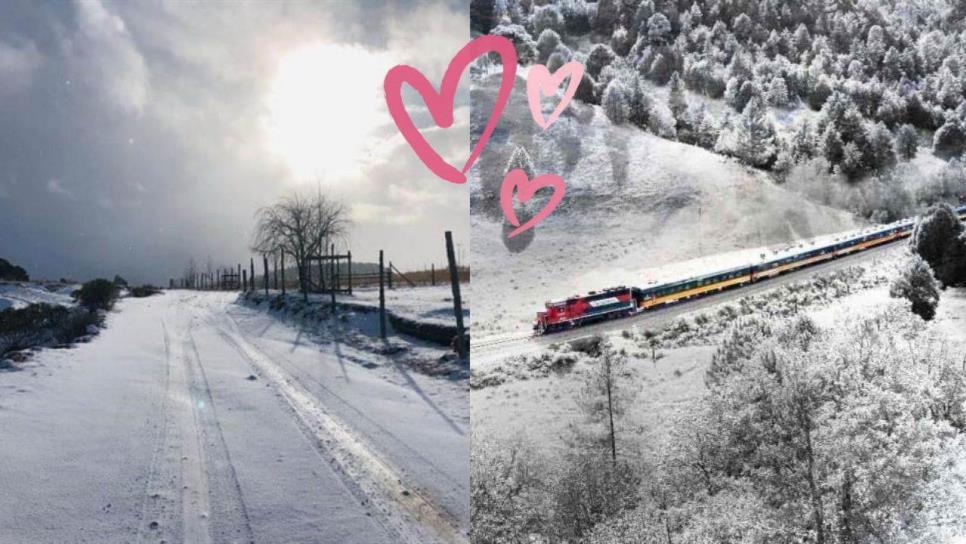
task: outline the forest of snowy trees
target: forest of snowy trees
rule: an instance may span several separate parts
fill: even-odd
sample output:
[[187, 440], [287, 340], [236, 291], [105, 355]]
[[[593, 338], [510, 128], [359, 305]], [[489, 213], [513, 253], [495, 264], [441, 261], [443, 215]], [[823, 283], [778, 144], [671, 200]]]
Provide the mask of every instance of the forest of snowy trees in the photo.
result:
[[[911, 213], [936, 200], [954, 200], [966, 196], [966, 178], [961, 157], [966, 150], [966, 74], [966, 4], [950, 0], [805, 0], [798, 2], [765, 0], [471, 0], [471, 24], [474, 32], [504, 35], [515, 43], [521, 64], [546, 63], [552, 71], [573, 58], [582, 61], [587, 69], [576, 98], [586, 103], [599, 104], [614, 124], [631, 124], [660, 136], [732, 156], [751, 166], [774, 173], [777, 181], [797, 180], [793, 187], [813, 197], [834, 182], [853, 188], [861, 185], [861, 195], [839, 195], [830, 203], [882, 222]], [[950, 164], [939, 174], [947, 179], [912, 190], [903, 186], [916, 173], [902, 166], [924, 152]], [[774, 125], [778, 112], [797, 119], [784, 131]], [[668, 97], [656, 109], [657, 94]]]

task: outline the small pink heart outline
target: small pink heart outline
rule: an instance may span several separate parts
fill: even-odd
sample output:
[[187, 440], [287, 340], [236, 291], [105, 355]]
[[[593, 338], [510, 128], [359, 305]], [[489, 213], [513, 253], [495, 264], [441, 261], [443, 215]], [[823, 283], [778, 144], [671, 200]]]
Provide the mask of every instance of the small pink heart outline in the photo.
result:
[[[531, 180], [522, 169], [512, 169], [505, 177], [500, 188], [500, 203], [505, 216], [513, 226], [518, 227], [507, 235], [508, 239], [534, 227], [551, 214], [563, 199], [565, 192], [565, 183], [562, 177], [554, 174], [544, 174], [536, 176]], [[540, 188], [549, 187], [554, 188], [554, 194], [541, 211], [521, 226], [513, 207], [514, 190], [519, 201], [524, 204], [531, 199]]]
[[[493, 35], [482, 35], [467, 44], [451, 60], [445, 73], [438, 94], [433, 86], [419, 70], [407, 65], [398, 65], [390, 69], [385, 76], [384, 89], [388, 110], [399, 130], [423, 163], [439, 177], [452, 183], [461, 184], [466, 182], [466, 173], [485, 147], [500, 118], [511, 93], [517, 66], [517, 57], [515, 47], [509, 39]], [[463, 71], [476, 58], [488, 52], [495, 52], [500, 56], [503, 67], [503, 76], [497, 98], [487, 124], [461, 171], [444, 160], [419, 131], [409, 115], [401, 96], [402, 84], [407, 82], [421, 95], [437, 126], [447, 128], [452, 126], [456, 91]]]
[[[538, 64], [531, 66], [527, 78], [527, 93], [531, 114], [536, 124], [546, 130], [552, 125], [571, 102], [580, 84], [584, 71], [584, 67], [579, 61], [571, 61], [561, 66], [552, 76], [545, 65]], [[541, 95], [552, 96], [568, 76], [570, 77], [568, 86], [560, 102], [547, 120], [544, 119], [541, 107]]]

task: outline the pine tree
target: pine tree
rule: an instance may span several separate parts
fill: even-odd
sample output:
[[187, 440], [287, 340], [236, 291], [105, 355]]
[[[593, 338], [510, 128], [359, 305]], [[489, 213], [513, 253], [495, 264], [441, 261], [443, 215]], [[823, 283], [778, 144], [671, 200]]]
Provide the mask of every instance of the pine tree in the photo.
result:
[[872, 167], [878, 170], [894, 166], [897, 163], [895, 145], [891, 133], [884, 124], [878, 123], [873, 128], [871, 132], [871, 142], [873, 160]]
[[652, 102], [651, 98], [644, 90], [640, 77], [636, 76], [633, 81], [629, 103], [628, 121], [638, 127], [645, 130], [648, 127]]
[[532, 159], [524, 147], [520, 146], [515, 146], [512, 152], [504, 172], [504, 176], [514, 169], [522, 169], [530, 180], [536, 175]]
[[652, 45], [664, 45], [670, 41], [672, 27], [670, 22], [664, 14], [659, 12], [654, 14], [648, 19], [647, 26], [647, 33], [648, 39]]
[[607, 116], [615, 125], [625, 124], [628, 121], [630, 113], [630, 102], [628, 97], [629, 93], [628, 90], [621, 80], [616, 78], [607, 85], [602, 97], [602, 105]]
[[900, 128], [897, 134], [896, 145], [898, 155], [902, 160], [909, 161], [916, 157], [918, 149], [918, 136], [915, 128], [907, 124], [903, 124]]
[[770, 105], [777, 107], [784, 107], [788, 105], [789, 99], [787, 86], [784, 78], [780, 76], [775, 76], [771, 81], [767, 93], [767, 98]]
[[669, 82], [669, 90], [668, 105], [679, 129], [688, 127], [689, 123], [687, 117], [688, 105], [683, 83], [678, 73], [674, 71]]
[[801, 162], [815, 156], [816, 152], [816, 144], [814, 140], [810, 123], [806, 119], [799, 127], [793, 137], [791, 142], [790, 153], [794, 162]]
[[844, 145], [842, 155], [842, 159], [839, 165], [843, 174], [853, 179], [859, 176], [865, 170], [865, 164], [863, 154], [858, 147], [855, 142], [849, 142]]
[[599, 0], [597, 3], [597, 12], [593, 22], [594, 30], [604, 36], [610, 36], [618, 23], [620, 17], [618, 0]]
[[825, 132], [822, 141], [822, 152], [828, 162], [834, 166], [842, 162], [844, 154], [844, 143], [839, 135], [838, 131], [833, 126], [829, 126]]
[[734, 149], [735, 155], [748, 164], [758, 167], [769, 167], [774, 160], [777, 153], [775, 141], [775, 130], [768, 116], [767, 109], [760, 97], [754, 96], [748, 103], [744, 111], [739, 117], [735, 129], [735, 142]]

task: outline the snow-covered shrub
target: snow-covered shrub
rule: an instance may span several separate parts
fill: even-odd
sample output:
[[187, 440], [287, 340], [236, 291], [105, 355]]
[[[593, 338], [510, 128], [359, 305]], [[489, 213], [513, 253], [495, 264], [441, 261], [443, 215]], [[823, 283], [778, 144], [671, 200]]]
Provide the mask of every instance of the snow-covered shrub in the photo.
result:
[[568, 62], [567, 58], [559, 51], [556, 51], [550, 55], [546, 62], [547, 69], [552, 73], [556, 72], [558, 69]]
[[79, 304], [85, 308], [92, 311], [97, 310], [107, 310], [111, 309], [119, 294], [119, 289], [116, 284], [109, 280], [99, 278], [84, 283], [80, 289], [73, 294]]
[[559, 7], [567, 32], [573, 35], [581, 35], [591, 31], [591, 10], [587, 5], [584, 0], [560, 0]]
[[497, 0], [471, 0], [469, 8], [470, 12], [471, 29], [481, 34], [486, 34], [496, 25], [497, 19]]
[[633, 44], [632, 37], [628, 31], [623, 26], [619, 26], [612, 34], [610, 44], [615, 53], [620, 56], [627, 56]]
[[518, 62], [523, 65], [529, 64], [537, 58], [538, 52], [537, 47], [531, 36], [522, 25], [516, 24], [501, 24], [491, 30], [491, 34], [507, 38], [514, 44], [518, 58]]
[[545, 29], [540, 33], [536, 44], [538, 51], [538, 62], [546, 64], [549, 58], [561, 43], [559, 34], [555, 31], [551, 29]]
[[620, 9], [619, 0], [599, 0], [596, 3], [596, 13], [593, 19], [593, 27], [595, 31], [604, 36], [610, 36], [618, 23], [620, 18]]
[[527, 542], [532, 533], [541, 532], [547, 515], [544, 511], [547, 505], [540, 491], [546, 486], [542, 479], [548, 476], [545, 462], [531, 449], [519, 442], [508, 444], [496, 444], [486, 440], [475, 440], [472, 445], [470, 462], [471, 474], [471, 541], [484, 543]]
[[964, 129], [962, 122], [957, 119], [951, 119], [936, 131], [934, 138], [934, 153], [938, 156], [944, 158], [949, 158], [962, 156], [966, 150], [966, 129]]
[[560, 12], [559, 8], [554, 4], [540, 6], [535, 8], [531, 17], [531, 23], [534, 34], [540, 36], [545, 30], [550, 30], [558, 34], [564, 31], [565, 26], [563, 17]]
[[87, 335], [95, 328], [102, 323], [103, 319], [98, 313], [89, 311], [83, 308], [44, 304], [33, 304], [23, 308], [16, 309], [10, 308], [0, 311], [0, 356], [15, 351], [44, 346], [53, 346], [72, 342]]
[[890, 296], [894, 298], [903, 298], [911, 303], [911, 311], [925, 320], [931, 320], [935, 316], [940, 297], [939, 288], [932, 271], [928, 264], [918, 256], [913, 256], [908, 261], [890, 287]]
[[597, 44], [591, 50], [585, 63], [586, 72], [593, 78], [597, 78], [600, 74], [604, 67], [612, 63], [617, 57], [613, 50], [607, 44]]

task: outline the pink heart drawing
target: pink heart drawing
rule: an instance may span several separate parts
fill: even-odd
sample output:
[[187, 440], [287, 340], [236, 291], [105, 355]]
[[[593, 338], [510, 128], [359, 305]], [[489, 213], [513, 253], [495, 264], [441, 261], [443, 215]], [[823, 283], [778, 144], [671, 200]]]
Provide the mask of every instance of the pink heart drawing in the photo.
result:
[[[535, 226], [552, 213], [565, 196], [565, 183], [562, 177], [554, 174], [547, 174], [539, 175], [530, 180], [522, 169], [514, 169], [507, 173], [502, 183], [500, 191], [500, 203], [505, 216], [513, 226], [519, 227], [508, 234], [508, 238], [512, 238], [521, 233]], [[521, 226], [513, 207], [514, 190], [518, 201], [522, 203], [529, 201], [540, 188], [549, 187], [554, 188], [554, 194], [541, 211]]]
[[[551, 126], [570, 103], [580, 84], [584, 71], [584, 67], [579, 61], [571, 61], [562, 66], [552, 75], [544, 65], [534, 65], [530, 68], [527, 80], [527, 90], [528, 100], [532, 116], [535, 122], [545, 130]], [[568, 86], [560, 102], [548, 119], [544, 120], [541, 108], [541, 95], [553, 96], [568, 75], [570, 78]]]
[[[512, 42], [503, 36], [483, 35], [473, 40], [461, 49], [451, 60], [445, 73], [438, 94], [432, 85], [420, 71], [408, 65], [398, 65], [389, 70], [384, 81], [384, 88], [388, 109], [399, 130], [424, 164], [439, 177], [452, 183], [461, 184], [466, 182], [466, 173], [481, 153], [497, 124], [510, 95], [517, 67], [517, 55]], [[409, 83], [423, 98], [437, 126], [444, 128], [452, 127], [455, 96], [460, 78], [466, 67], [476, 58], [490, 52], [496, 52], [501, 58], [503, 71], [500, 89], [488, 122], [475, 147], [461, 170], [446, 162], [428, 142], [415, 126], [403, 102], [401, 92], [403, 83]]]

